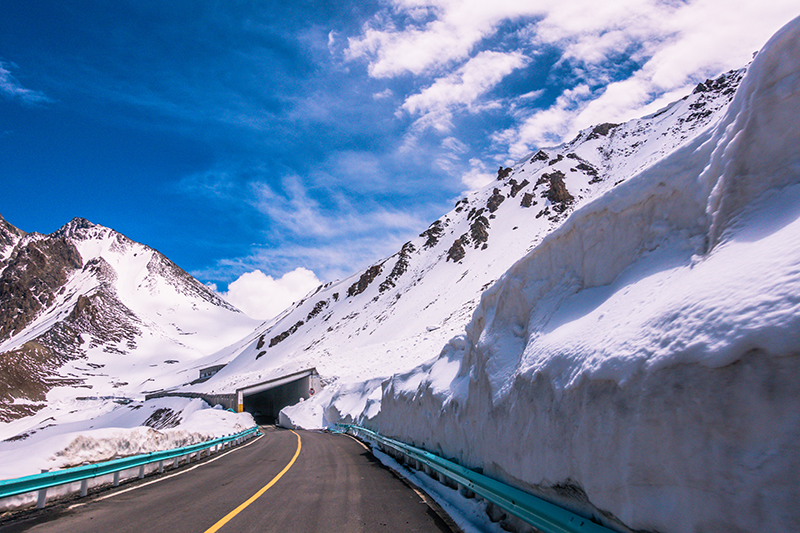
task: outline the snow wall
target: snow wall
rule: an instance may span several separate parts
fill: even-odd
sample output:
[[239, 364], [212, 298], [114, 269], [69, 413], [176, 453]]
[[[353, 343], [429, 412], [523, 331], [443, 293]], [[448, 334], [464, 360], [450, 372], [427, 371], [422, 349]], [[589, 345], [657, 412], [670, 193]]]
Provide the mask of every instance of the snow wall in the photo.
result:
[[423, 447], [600, 520], [611, 528], [669, 532], [800, 531], [800, 307], [800, 17], [781, 29], [758, 54], [721, 123], [658, 164], [581, 209], [486, 291], [465, 335], [453, 339], [432, 362], [383, 382], [380, 412], [364, 413], [363, 422], [383, 433]]

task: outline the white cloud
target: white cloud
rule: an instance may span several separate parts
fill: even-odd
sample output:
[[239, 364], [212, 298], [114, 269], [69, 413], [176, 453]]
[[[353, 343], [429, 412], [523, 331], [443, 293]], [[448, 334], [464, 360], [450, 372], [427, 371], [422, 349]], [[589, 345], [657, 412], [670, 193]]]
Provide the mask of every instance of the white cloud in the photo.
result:
[[[561, 79], [548, 78], [548, 84], [562, 89], [561, 97], [546, 108], [530, 108], [538, 103], [534, 97], [524, 113], [522, 98], [510, 98], [504, 103], [518, 123], [493, 137], [496, 142], [508, 142], [508, 154], [517, 157], [538, 144], [564, 141], [578, 130], [600, 122], [618, 122], [642, 115], [704, 78], [745, 65], [773, 33], [798, 14], [797, 0], [616, 0], [610, 3], [593, 0], [493, 0], [392, 0], [390, 8], [368, 23], [360, 36], [348, 39], [348, 59], [366, 59], [370, 75], [383, 78], [410, 74], [438, 78], [431, 86], [407, 98], [401, 109], [419, 117], [414, 126], [447, 132], [456, 109], [478, 110], [478, 98], [514, 69], [500, 63], [497, 77], [480, 79], [489, 62], [468, 82], [465, 68], [486, 53], [487, 38], [494, 37], [505, 21], [517, 25], [515, 46], [528, 45], [524, 51], [529, 58], [540, 48], [554, 48], [561, 54], [556, 66], [570, 75]], [[427, 16], [403, 25], [393, 23], [400, 15], [413, 18], [424, 8]], [[491, 46], [498, 60], [507, 54], [496, 40]], [[620, 68], [619, 60], [628, 60], [628, 67]]]
[[496, 179], [496, 174], [492, 174], [483, 162], [477, 159], [469, 159], [470, 170], [462, 175], [461, 180], [464, 185], [470, 190], [476, 190], [492, 182]]
[[454, 108], [465, 108], [472, 111], [484, 108], [492, 102], [477, 105], [479, 98], [494, 87], [511, 72], [527, 64], [527, 58], [519, 52], [504, 53], [491, 51], [483, 51], [468, 61], [452, 74], [438, 79], [430, 86], [418, 93], [408, 97], [401, 107], [411, 115], [422, 115], [416, 121], [417, 128], [422, 129], [430, 127], [443, 132], [452, 128], [451, 119]]
[[6, 64], [0, 62], [0, 93], [4, 94], [7, 98], [15, 99], [27, 104], [42, 104], [52, 102], [44, 93], [23, 87], [7, 68]]
[[[395, 211], [375, 206], [355, 205], [344, 195], [327, 194], [327, 201], [330, 205], [324, 206], [310, 196], [298, 177], [290, 177], [283, 180], [284, 194], [279, 194], [265, 183], [252, 183], [257, 198], [256, 206], [263, 213], [269, 216], [274, 225], [279, 226], [293, 234], [307, 238], [330, 238], [344, 236], [353, 238], [362, 233], [373, 233], [377, 231], [410, 230], [424, 226], [424, 221], [406, 211]], [[362, 167], [355, 165], [354, 169], [362, 168], [358, 173], [367, 176], [377, 174], [377, 170], [372, 168], [377, 163], [373, 162], [361, 162]]]
[[468, 58], [476, 43], [494, 33], [497, 27], [503, 20], [516, 18], [523, 15], [535, 15], [541, 11], [540, 2], [521, 2], [517, 0], [494, 0], [490, 2], [483, 0], [435, 0], [431, 1], [409, 0], [394, 0], [393, 11], [410, 17], [419, 22], [399, 30], [392, 20], [390, 13], [380, 15], [366, 25], [362, 35], [348, 40], [347, 58], [368, 58], [370, 75], [377, 78], [392, 77], [405, 73], [420, 74]]
[[256, 270], [242, 274], [238, 279], [229, 284], [227, 292], [220, 293], [222, 297], [251, 317], [264, 320], [272, 318], [319, 286], [321, 282], [313, 271], [299, 267], [277, 279], [265, 274], [260, 270]]

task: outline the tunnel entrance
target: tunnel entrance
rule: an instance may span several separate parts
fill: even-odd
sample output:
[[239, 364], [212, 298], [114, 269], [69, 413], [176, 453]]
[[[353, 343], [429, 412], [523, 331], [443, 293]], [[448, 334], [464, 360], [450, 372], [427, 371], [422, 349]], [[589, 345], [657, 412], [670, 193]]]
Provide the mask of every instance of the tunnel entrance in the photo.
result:
[[239, 412], [244, 411], [251, 413], [258, 424], [276, 424], [281, 409], [290, 405], [294, 405], [302, 399], [308, 399], [319, 390], [320, 385], [319, 376], [314, 368], [302, 371], [237, 390]]

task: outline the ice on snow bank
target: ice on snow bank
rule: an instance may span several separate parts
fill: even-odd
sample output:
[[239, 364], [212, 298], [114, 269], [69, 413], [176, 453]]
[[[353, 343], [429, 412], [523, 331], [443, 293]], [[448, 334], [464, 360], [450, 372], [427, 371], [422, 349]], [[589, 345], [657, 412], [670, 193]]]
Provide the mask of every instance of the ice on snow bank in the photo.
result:
[[800, 443], [800, 297], [800, 62], [800, 19], [796, 19], [776, 34], [757, 56], [722, 122], [656, 165], [581, 210], [506, 273], [483, 297], [464, 338], [453, 339], [437, 360], [389, 380], [384, 385], [380, 412], [372, 421], [383, 433], [423, 446], [597, 518], [613, 527], [678, 532], [701, 531], [787, 531], [800, 529]]

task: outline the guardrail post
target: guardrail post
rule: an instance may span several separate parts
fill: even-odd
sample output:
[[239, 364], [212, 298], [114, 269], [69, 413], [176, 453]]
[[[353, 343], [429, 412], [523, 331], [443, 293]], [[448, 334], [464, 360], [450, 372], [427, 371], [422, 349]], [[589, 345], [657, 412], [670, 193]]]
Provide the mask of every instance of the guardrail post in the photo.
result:
[[145, 465], [141, 465], [139, 468], [138, 478], [141, 479], [144, 477], [145, 473]]
[[[46, 502], [46, 498], [47, 488], [43, 488], [38, 491], [38, 495], [36, 509], [40, 509], [44, 508]], [[48, 472], [48, 469], [41, 469], [41, 473], [45, 473]]]
[[115, 473], [114, 471], [113, 482], [113, 486], [115, 487], [119, 486], [120, 478], [120, 471], [116, 471]]
[[179, 463], [180, 457], [178, 456], [174, 458], [173, 463], [173, 468], [177, 468]]
[[164, 461], [162, 460], [160, 460], [158, 464], [158, 471], [160, 474], [164, 472]]

